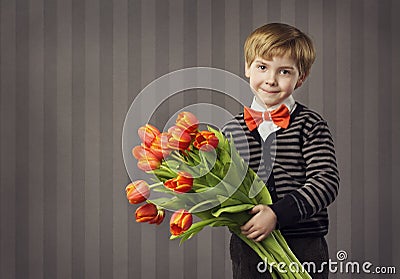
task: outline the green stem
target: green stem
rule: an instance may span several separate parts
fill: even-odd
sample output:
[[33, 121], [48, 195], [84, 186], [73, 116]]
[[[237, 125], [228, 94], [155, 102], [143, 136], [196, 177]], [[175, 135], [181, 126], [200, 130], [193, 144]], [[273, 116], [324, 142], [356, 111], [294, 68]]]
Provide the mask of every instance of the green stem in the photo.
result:
[[170, 169], [170, 168], [166, 166], [161, 164], [160, 167], [161, 169], [165, 170], [174, 176], [176, 176], [176, 173]]
[[208, 200], [206, 200], [197, 204], [191, 208], [190, 208], [188, 212], [191, 213], [192, 213], [197, 209], [206, 204], [210, 203], [210, 201]]
[[[260, 242], [256, 242], [249, 239], [241, 233], [239, 227], [230, 227], [231, 231], [233, 232], [248, 245], [260, 256], [261, 260], [265, 261], [270, 264], [273, 264], [274, 271], [279, 274], [279, 278], [298, 279], [307, 279], [311, 278], [307, 272], [302, 272], [294, 273], [289, 269], [289, 265], [293, 262], [296, 262], [301, 269], [301, 263], [295, 258], [288, 257], [286, 253], [288, 245], [280, 245], [276, 239], [275, 231], [267, 238]], [[284, 262], [286, 266], [283, 268], [286, 272], [280, 274], [276, 264], [279, 264]]]
[[251, 240], [245, 236], [241, 233], [239, 228], [237, 227], [235, 228], [231, 227], [230, 229], [243, 241], [248, 245], [259, 255], [262, 260], [262, 261], [266, 261], [268, 263], [274, 262], [275, 260], [268, 252], [267, 254], [261, 244], [252, 240]]
[[149, 185], [149, 188], [152, 189], [162, 185], [164, 185], [164, 183], [162, 182], [158, 182], [160, 183], [156, 183]]
[[201, 163], [201, 160], [198, 160], [199, 157], [198, 156], [195, 152], [191, 151], [187, 151], [193, 154], [195, 155], [190, 157], [193, 158], [197, 163], [197, 165]]
[[182, 162], [184, 158], [184, 157], [176, 151], [173, 151], [170, 155], [171, 157], [179, 161], [180, 162]]
[[193, 183], [193, 186], [195, 186], [199, 188], [212, 188], [210, 187], [209, 186], [197, 183]]

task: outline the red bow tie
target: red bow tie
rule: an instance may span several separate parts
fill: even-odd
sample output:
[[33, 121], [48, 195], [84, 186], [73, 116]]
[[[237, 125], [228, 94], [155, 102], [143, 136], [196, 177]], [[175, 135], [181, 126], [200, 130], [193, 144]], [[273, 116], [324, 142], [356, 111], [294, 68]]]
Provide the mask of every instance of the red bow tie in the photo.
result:
[[289, 110], [283, 103], [280, 107], [270, 112], [266, 111], [262, 112], [253, 110], [253, 109], [244, 106], [244, 119], [250, 131], [254, 130], [256, 128], [265, 120], [271, 120], [278, 126], [282, 128], [287, 128], [289, 124], [290, 116]]

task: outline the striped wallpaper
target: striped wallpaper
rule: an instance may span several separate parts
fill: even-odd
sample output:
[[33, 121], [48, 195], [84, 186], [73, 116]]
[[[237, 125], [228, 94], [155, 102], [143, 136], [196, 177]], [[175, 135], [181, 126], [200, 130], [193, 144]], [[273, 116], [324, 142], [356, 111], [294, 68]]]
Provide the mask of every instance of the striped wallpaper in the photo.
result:
[[[207, 229], [180, 247], [176, 241], [169, 241], [167, 221], [157, 227], [135, 223], [133, 216], [135, 208], [127, 203], [123, 190], [129, 181], [122, 157], [121, 138], [124, 119], [130, 105], [138, 93], [153, 80], [169, 72], [187, 67], [206, 66], [224, 69], [243, 77], [244, 64], [242, 46], [247, 35], [256, 27], [268, 22], [280, 21], [295, 25], [312, 36], [318, 53], [309, 81], [294, 94], [296, 99], [320, 112], [328, 121], [334, 136], [341, 176], [340, 194], [330, 209], [331, 228], [328, 238], [332, 260], [336, 260], [336, 251], [345, 250], [351, 260], [366, 261], [383, 266], [395, 265], [400, 273], [400, 219], [394, 216], [400, 209], [400, 149], [400, 109], [399, 79], [400, 59], [400, 2], [395, 0], [339, 0], [335, 1], [301, 0], [214, 0], [132, 1], [128, 0], [0, 0], [0, 184], [0, 278], [147, 278], [232, 278], [229, 254], [229, 233], [223, 229]], [[167, 117], [187, 105], [199, 102], [213, 103], [236, 113], [241, 106], [226, 97], [200, 90], [187, 91], [165, 102], [159, 109], [154, 121], [164, 124]], [[335, 273], [331, 278], [354, 278], [353, 274]], [[153, 110], [152, 104], [143, 104], [142, 110]]]

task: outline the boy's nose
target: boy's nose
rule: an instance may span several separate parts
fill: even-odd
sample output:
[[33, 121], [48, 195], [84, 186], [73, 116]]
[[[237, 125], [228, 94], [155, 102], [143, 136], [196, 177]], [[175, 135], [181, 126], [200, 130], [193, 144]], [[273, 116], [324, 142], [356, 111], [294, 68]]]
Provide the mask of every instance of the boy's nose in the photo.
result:
[[265, 83], [271, 86], [277, 85], [276, 84], [276, 80], [275, 75], [271, 74], [268, 74], [265, 79]]

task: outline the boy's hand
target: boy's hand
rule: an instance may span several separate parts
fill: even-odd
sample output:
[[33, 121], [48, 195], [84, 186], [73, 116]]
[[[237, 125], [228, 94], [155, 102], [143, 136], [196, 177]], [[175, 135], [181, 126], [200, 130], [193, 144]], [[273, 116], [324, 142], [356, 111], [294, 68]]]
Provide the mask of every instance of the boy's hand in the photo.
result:
[[241, 230], [242, 234], [246, 236], [247, 238], [252, 239], [258, 242], [264, 239], [275, 229], [277, 221], [277, 216], [269, 206], [260, 204], [253, 207], [249, 214], [255, 214], [247, 223], [241, 226]]

